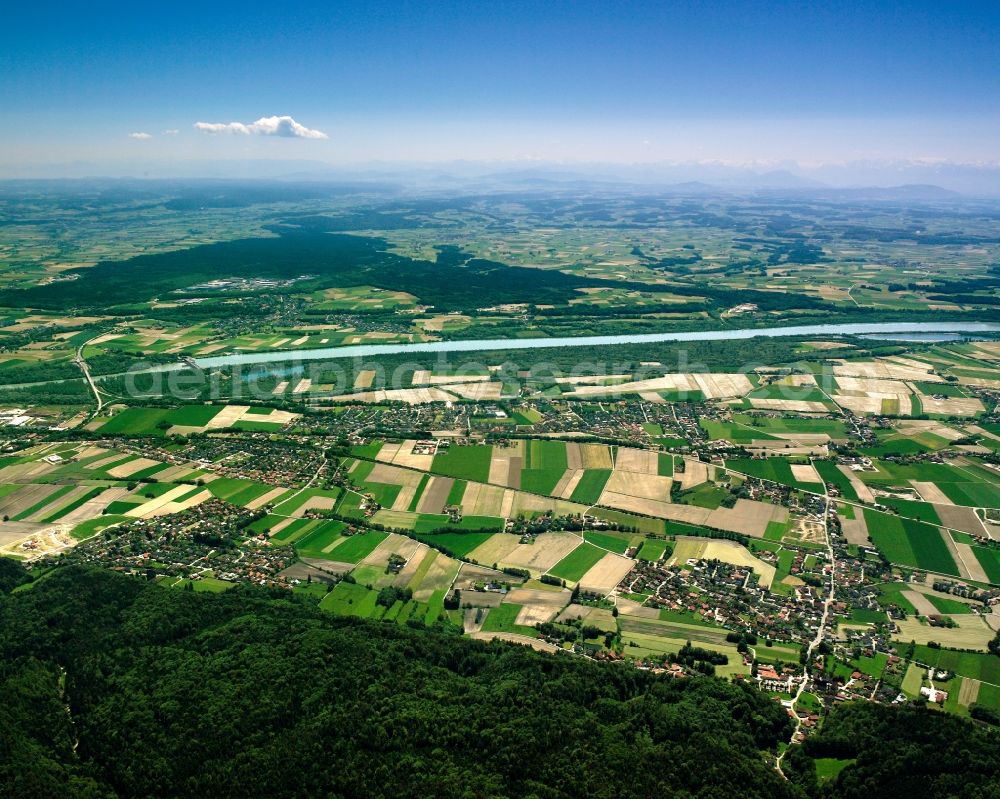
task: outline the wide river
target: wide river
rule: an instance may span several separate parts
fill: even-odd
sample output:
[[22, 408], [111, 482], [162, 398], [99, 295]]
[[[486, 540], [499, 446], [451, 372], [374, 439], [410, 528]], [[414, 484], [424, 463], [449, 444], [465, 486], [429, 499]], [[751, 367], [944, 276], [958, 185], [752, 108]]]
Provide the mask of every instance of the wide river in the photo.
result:
[[904, 338], [898, 334], [913, 333], [923, 335], [937, 333], [945, 334], [980, 333], [1000, 331], [1000, 324], [980, 322], [898, 322], [894, 323], [864, 323], [794, 326], [766, 328], [592, 336], [512, 339], [489, 339], [377, 345], [353, 345], [324, 348], [241, 353], [193, 359], [199, 367], [208, 368], [296, 361], [360, 358], [391, 354], [483, 351], [564, 347], [593, 347], [664, 342], [744, 340], [759, 337], [770, 337], [860, 335], [871, 337]]

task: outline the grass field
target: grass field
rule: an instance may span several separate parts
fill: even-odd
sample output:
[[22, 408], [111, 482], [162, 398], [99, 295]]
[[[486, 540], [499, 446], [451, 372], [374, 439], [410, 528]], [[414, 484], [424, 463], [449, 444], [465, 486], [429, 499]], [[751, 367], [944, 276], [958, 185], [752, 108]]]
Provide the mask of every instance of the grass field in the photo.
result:
[[566, 445], [563, 441], [530, 440], [525, 447], [524, 463], [521, 473], [521, 488], [526, 491], [541, 494], [550, 494], [565, 473], [567, 466]]
[[539, 633], [533, 628], [515, 623], [523, 605], [512, 603], [505, 603], [489, 610], [481, 628], [483, 632], [504, 632], [517, 633], [537, 637]]
[[975, 546], [973, 545], [972, 550], [991, 583], [1000, 584], [1000, 549]]
[[583, 543], [548, 571], [552, 575], [566, 580], [576, 582], [605, 555], [605, 551], [589, 543]]
[[492, 537], [494, 533], [477, 533], [473, 532], [465, 533], [421, 533], [417, 532], [416, 537], [420, 540], [449, 552], [455, 557], [464, 558], [472, 551]]
[[751, 459], [745, 458], [726, 461], [726, 468], [738, 472], [792, 487], [823, 494], [824, 486], [820, 483], [806, 483], [796, 480], [792, 474], [790, 461], [778, 456], [774, 456], [764, 459]]
[[586, 469], [570, 498], [572, 501], [590, 505], [597, 502], [611, 474], [611, 469]]
[[619, 554], [623, 554], [629, 546], [629, 541], [632, 536], [628, 534], [603, 533], [594, 531], [586, 531], [584, 534], [584, 540], [599, 547]]
[[959, 576], [958, 568], [938, 528], [912, 519], [898, 517], [865, 508], [864, 513], [865, 521], [872, 540], [877, 548], [893, 563]]
[[357, 563], [371, 553], [388, 535], [387, 533], [375, 531], [368, 532], [347, 537], [330, 552], [325, 555], [330, 560], [348, 563]]
[[834, 461], [820, 460], [814, 460], [813, 464], [820, 476], [825, 482], [835, 485], [839, 490], [842, 497], [849, 500], [857, 501], [858, 497], [857, 492], [846, 475], [839, 469]]
[[1000, 685], [1000, 658], [992, 654], [971, 652], [964, 652], [942, 648], [938, 649], [922, 645], [916, 645], [914, 653], [914, 660], [941, 670], [947, 670], [960, 675], [996, 685]]
[[645, 539], [637, 554], [637, 559], [655, 562], [661, 559], [665, 552], [668, 541], [657, 539]]
[[322, 558], [328, 555], [323, 551], [338, 539], [346, 526], [344, 522], [333, 520], [328, 521], [322, 521], [308, 530], [307, 534], [298, 539], [295, 543], [296, 552], [302, 557], [311, 557]]
[[486, 445], [474, 445], [472, 446], [454, 446], [443, 452], [434, 456], [432, 467], [434, 473], [476, 482], [488, 482], [492, 450], [492, 446]]
[[368, 618], [375, 610], [378, 592], [371, 590], [360, 584], [344, 582], [339, 582], [323, 599], [320, 603], [321, 608], [340, 615], [350, 615], [362, 618]]

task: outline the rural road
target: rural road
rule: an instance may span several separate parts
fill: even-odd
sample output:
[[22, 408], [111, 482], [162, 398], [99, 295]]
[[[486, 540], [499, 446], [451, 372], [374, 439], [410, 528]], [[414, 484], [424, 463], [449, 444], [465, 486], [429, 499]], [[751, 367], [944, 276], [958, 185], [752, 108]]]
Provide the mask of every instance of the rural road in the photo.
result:
[[96, 403], [96, 408], [92, 415], [97, 416], [103, 408], [104, 402], [90, 372], [89, 367], [83, 355], [84, 348], [99, 337], [99, 336], [81, 344], [77, 349], [76, 355], [74, 361], [81, 370], [95, 397]]
[[825, 497], [823, 523], [824, 527], [824, 535], [831, 566], [829, 588], [824, 603], [822, 617], [815, 636], [808, 646], [806, 653], [806, 661], [803, 667], [803, 678], [791, 703], [795, 725], [788, 747], [777, 757], [776, 766], [777, 771], [785, 776], [781, 766], [781, 762], [801, 728], [801, 720], [794, 709], [807, 685], [814, 650], [822, 641], [829, 617], [830, 609], [835, 597], [836, 581], [835, 573], [836, 563], [832, 541], [829, 532], [829, 521], [830, 503], [829, 494], [825, 493]]

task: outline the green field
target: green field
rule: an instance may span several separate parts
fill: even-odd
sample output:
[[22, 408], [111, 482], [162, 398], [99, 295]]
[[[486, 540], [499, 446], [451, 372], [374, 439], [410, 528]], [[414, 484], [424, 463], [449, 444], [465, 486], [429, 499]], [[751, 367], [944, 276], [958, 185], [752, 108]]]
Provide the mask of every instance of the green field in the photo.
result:
[[1000, 549], [989, 547], [973, 546], [972, 548], [975, 555], [991, 583], [1000, 584]]
[[857, 492], [846, 475], [840, 470], [834, 461], [822, 460], [813, 460], [813, 464], [820, 476], [826, 482], [834, 485], [840, 490], [840, 496], [846, 499], [856, 501], [858, 500]]
[[552, 575], [569, 581], [576, 582], [593, 566], [607, 554], [605, 551], [589, 543], [582, 543], [548, 571]]
[[637, 554], [637, 559], [655, 562], [661, 559], [665, 552], [668, 542], [661, 539], [646, 539], [643, 542]]
[[575, 502], [591, 505], [598, 501], [605, 486], [611, 475], [611, 470], [605, 469], [586, 469], [579, 482], [572, 493], [570, 499]]
[[491, 457], [493, 447], [488, 445], [474, 445], [470, 446], [452, 446], [447, 450], [434, 456], [433, 463], [431, 469], [434, 473], [475, 482], [488, 482]]
[[526, 444], [521, 476], [521, 486], [522, 490], [540, 494], [550, 494], [565, 472], [567, 467], [566, 444], [561, 441], [530, 440]]
[[1000, 658], [995, 655], [984, 653], [964, 652], [942, 648], [938, 649], [922, 645], [916, 645], [914, 653], [914, 660], [933, 667], [996, 685], [1000, 685]]
[[331, 560], [348, 563], [357, 563], [368, 555], [384, 540], [389, 536], [386, 532], [370, 531], [344, 538], [326, 557]]
[[820, 483], [805, 483], [797, 481], [792, 475], [790, 462], [779, 456], [772, 456], [765, 459], [753, 459], [743, 458], [726, 461], [726, 468], [738, 472], [803, 490], [811, 491], [817, 493], [824, 493], [824, 486]]
[[320, 603], [321, 608], [340, 615], [351, 615], [366, 619], [374, 613], [378, 596], [378, 592], [357, 583], [339, 582], [323, 599]]
[[424, 533], [416, 532], [416, 538], [433, 546], [438, 547], [450, 553], [456, 558], [464, 558], [472, 551], [492, 537], [494, 533], [479, 533], [475, 532], [463, 533]]
[[538, 633], [534, 628], [528, 626], [516, 624], [516, 620], [522, 606], [514, 603], [505, 603], [489, 610], [481, 628], [483, 632], [502, 632], [517, 633], [530, 636], [537, 637]]
[[301, 557], [315, 557], [320, 558], [327, 557], [324, 549], [334, 543], [339, 537], [346, 526], [345, 522], [334, 520], [322, 521], [308, 530], [307, 534], [298, 539], [295, 543], [296, 553]]
[[628, 534], [623, 534], [605, 533], [593, 531], [586, 531], [583, 536], [586, 541], [599, 547], [619, 554], [623, 554], [628, 549], [630, 540], [632, 536]]
[[902, 565], [958, 576], [958, 568], [938, 528], [912, 519], [898, 517], [865, 508], [864, 513], [865, 520], [872, 541], [890, 562]]

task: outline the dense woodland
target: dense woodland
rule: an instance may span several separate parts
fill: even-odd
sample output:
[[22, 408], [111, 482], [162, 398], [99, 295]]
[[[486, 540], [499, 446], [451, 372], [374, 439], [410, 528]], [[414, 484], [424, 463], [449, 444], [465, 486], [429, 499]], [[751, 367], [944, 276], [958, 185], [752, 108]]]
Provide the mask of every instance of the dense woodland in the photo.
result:
[[[1000, 749], [986, 731], [931, 711], [861, 706], [836, 710], [823, 733], [785, 760], [792, 780], [785, 782], [766, 762], [764, 753], [790, 734], [789, 720], [780, 706], [753, 690], [715, 679], [669, 680], [628, 667], [539, 654], [507, 644], [473, 642], [452, 634], [332, 617], [305, 601], [241, 587], [219, 596], [165, 588], [111, 572], [65, 567], [15, 590], [24, 577], [8, 561], [0, 576], [0, 677], [0, 795], [15, 797], [190, 796], [683, 797], [890, 796], [1000, 797]], [[832, 785], [817, 790], [812, 757], [858, 758]]]

